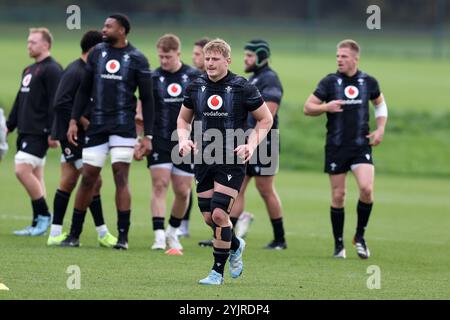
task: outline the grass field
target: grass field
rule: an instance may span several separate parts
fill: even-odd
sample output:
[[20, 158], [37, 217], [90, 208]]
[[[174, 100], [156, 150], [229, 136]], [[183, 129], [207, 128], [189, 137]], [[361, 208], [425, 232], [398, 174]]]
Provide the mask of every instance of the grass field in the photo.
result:
[[[450, 65], [447, 61], [412, 55], [386, 55], [383, 51], [395, 46], [406, 52], [416, 47], [427, 51], [430, 41], [425, 37], [411, 38], [395, 36], [372, 39], [356, 34], [354, 38], [363, 42], [362, 69], [378, 78], [391, 110], [384, 144], [374, 151], [378, 175], [376, 181], [376, 202], [366, 237], [373, 256], [367, 261], [360, 261], [350, 244], [356, 222], [355, 210], [357, 198], [355, 183], [350, 179], [348, 186], [347, 211], [345, 235], [348, 257], [345, 262], [331, 259], [333, 244], [329, 219], [329, 189], [327, 176], [321, 173], [325, 130], [323, 118], [308, 118], [302, 115], [302, 105], [321, 77], [335, 69], [334, 52], [336, 42], [353, 35], [340, 32], [331, 33], [316, 43], [316, 50], [308, 50], [310, 38], [306, 33], [292, 30], [225, 27], [219, 26], [206, 31], [210, 37], [220, 36], [231, 42], [234, 58], [232, 71], [242, 73], [242, 47], [247, 40], [257, 36], [265, 37], [273, 46], [272, 65], [278, 72], [283, 82], [285, 94], [280, 115], [282, 158], [277, 187], [282, 199], [289, 248], [285, 251], [269, 252], [261, 249], [272, 237], [272, 231], [262, 202], [253, 187], [248, 192], [247, 209], [257, 215], [247, 240], [248, 246], [244, 254], [245, 270], [241, 279], [233, 280], [228, 276], [222, 288], [202, 288], [195, 283], [207, 274], [212, 262], [211, 250], [196, 246], [198, 241], [210, 237], [210, 231], [203, 223], [196, 205], [192, 213], [191, 238], [183, 240], [185, 254], [181, 257], [171, 257], [149, 250], [153, 239], [149, 206], [151, 189], [150, 177], [143, 163], [134, 163], [130, 177], [133, 199], [133, 209], [129, 252], [120, 252], [98, 248], [92, 218], [86, 218], [81, 249], [49, 248], [45, 246], [46, 238], [16, 238], [11, 232], [28, 224], [31, 216], [31, 206], [25, 192], [15, 178], [13, 161], [15, 134], [9, 138], [11, 151], [0, 165], [0, 282], [10, 287], [10, 291], [0, 291], [0, 299], [282, 299], [450, 299], [450, 215], [450, 165], [450, 140], [448, 96]], [[23, 67], [31, 63], [26, 51], [27, 24], [1, 25], [0, 48], [1, 53], [0, 104], [8, 111], [16, 95]], [[184, 44], [183, 61], [190, 62], [191, 43], [197, 38], [205, 35], [205, 29], [162, 26], [133, 29], [131, 41], [148, 56], [153, 67], [157, 65], [154, 44], [159, 36], [167, 32], [179, 33]], [[53, 28], [56, 41], [52, 53], [64, 67], [78, 56], [78, 42], [82, 32]], [[116, 219], [113, 198], [114, 193], [110, 167], [105, 167], [104, 176], [103, 204], [108, 226], [115, 232]], [[59, 150], [50, 152], [46, 169], [46, 180], [50, 207], [59, 178]], [[81, 267], [81, 290], [68, 290], [66, 269], [73, 264]], [[369, 290], [366, 285], [368, 277], [367, 268], [372, 265], [379, 266], [381, 271], [381, 290]], [[70, 208], [65, 220], [65, 231], [69, 227], [71, 215]]]
[[[450, 184], [446, 179], [398, 178], [381, 175], [376, 180], [376, 203], [366, 237], [373, 255], [366, 262], [359, 259], [350, 244], [356, 221], [354, 210], [357, 201], [354, 180], [349, 180], [345, 237], [349, 259], [342, 261], [332, 259], [332, 238], [328, 210], [329, 200], [327, 175], [316, 173], [280, 172], [277, 185], [283, 204], [289, 250], [272, 252], [261, 249], [271, 238], [271, 228], [262, 203], [254, 189], [250, 189], [247, 209], [255, 213], [256, 217], [247, 239], [248, 245], [244, 255], [245, 269], [241, 279], [233, 280], [226, 274], [226, 284], [219, 289], [201, 287], [195, 283], [206, 275], [211, 265], [212, 257], [210, 249], [197, 247], [197, 241], [210, 237], [210, 231], [203, 224], [196, 205], [192, 214], [191, 237], [183, 240], [185, 256], [167, 256], [163, 253], [149, 250], [153, 239], [149, 209], [150, 182], [143, 163], [134, 163], [131, 176], [133, 200], [132, 225], [130, 235], [130, 251], [122, 252], [97, 247], [95, 230], [90, 216], [86, 219], [81, 248], [49, 248], [45, 246], [46, 238], [17, 238], [10, 232], [26, 225], [30, 218], [30, 204], [14, 176], [11, 156], [1, 164], [0, 205], [0, 282], [12, 289], [7, 292], [0, 291], [0, 299], [239, 299], [450, 299], [450, 255], [449, 213], [450, 207], [449, 193]], [[115, 232], [115, 214], [111, 174], [108, 167], [104, 170], [103, 204], [108, 226]], [[49, 159], [47, 169], [47, 186], [51, 199], [57, 183], [58, 162], [55, 155]], [[370, 290], [366, 288], [367, 269], [371, 264], [381, 268], [381, 290]], [[66, 270], [72, 264], [81, 268], [81, 290], [67, 290], [66, 283], [68, 276]], [[65, 218], [65, 230], [69, 228], [71, 212]]]

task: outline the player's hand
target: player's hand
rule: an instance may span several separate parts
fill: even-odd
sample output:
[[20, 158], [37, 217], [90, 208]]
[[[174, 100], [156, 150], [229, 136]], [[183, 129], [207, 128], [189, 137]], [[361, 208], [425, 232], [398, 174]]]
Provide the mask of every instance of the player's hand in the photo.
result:
[[343, 112], [342, 105], [345, 102], [342, 100], [335, 100], [328, 102], [326, 105], [326, 111], [330, 113], [336, 113]]
[[152, 140], [148, 137], [146, 136], [145, 135], [141, 141], [141, 150], [142, 156], [146, 156], [150, 154], [152, 150]]
[[144, 156], [144, 155], [142, 151], [142, 142], [140, 138], [139, 139], [135, 145], [134, 148], [134, 159], [138, 161], [139, 161], [143, 160]]
[[374, 131], [365, 137], [369, 138], [369, 145], [373, 146], [377, 146], [378, 145], [382, 142], [384, 135], [384, 128], [378, 128], [378, 129]]
[[179, 143], [179, 153], [181, 157], [183, 157], [187, 155], [192, 151], [195, 153], [199, 152], [198, 151], [197, 146], [196, 142], [195, 144], [192, 140], [184, 140]]
[[78, 146], [77, 139], [78, 141], [78, 137], [77, 135], [78, 131], [78, 127], [76, 121], [73, 119], [71, 119], [69, 123], [69, 128], [67, 134], [67, 138], [69, 142], [75, 146]]
[[58, 148], [59, 146], [59, 142], [57, 140], [53, 140], [49, 135], [48, 140], [48, 144], [49, 148]]
[[87, 130], [89, 126], [90, 122], [86, 117], [82, 116], [80, 119], [80, 123], [84, 130], [84, 131], [88, 131]]
[[251, 158], [255, 149], [254, 147], [253, 147], [249, 144], [245, 144], [237, 147], [234, 151], [237, 155], [239, 157], [243, 160], [243, 164], [244, 163], [248, 162]]

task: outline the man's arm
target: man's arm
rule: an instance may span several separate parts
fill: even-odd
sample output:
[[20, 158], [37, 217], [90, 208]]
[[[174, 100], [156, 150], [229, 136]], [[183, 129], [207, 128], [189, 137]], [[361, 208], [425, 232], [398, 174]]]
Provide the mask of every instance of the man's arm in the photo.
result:
[[94, 75], [92, 71], [86, 69], [82, 79], [81, 84], [78, 90], [74, 101], [74, 105], [72, 110], [71, 119], [69, 123], [69, 128], [67, 134], [68, 141], [72, 144], [76, 146], [78, 145], [76, 141], [78, 140], [77, 134], [78, 130], [77, 124], [81, 117], [85, 112], [87, 105], [88, 107], [90, 95], [92, 91], [93, 81], [93, 77]]
[[244, 163], [248, 161], [252, 156], [254, 151], [257, 147], [264, 139], [267, 135], [273, 124], [273, 118], [271, 113], [265, 101], [260, 107], [255, 110], [251, 112], [252, 115], [256, 121], [256, 126], [252, 131], [248, 140], [248, 144], [238, 146], [234, 151], [243, 159]]
[[177, 120], [177, 131], [179, 143], [179, 151], [180, 155], [184, 156], [193, 150], [196, 151], [196, 146], [190, 138], [192, 128], [191, 124], [194, 116], [193, 110], [186, 107], [182, 104]]
[[275, 102], [270, 101], [266, 101], [266, 104], [269, 109], [270, 112], [273, 118], [275, 118], [275, 114], [276, 115], [279, 108], [279, 104]]
[[18, 103], [19, 97], [19, 91], [16, 96], [14, 104], [6, 122], [6, 126], [7, 130], [6, 133], [7, 135], [12, 132], [14, 131], [17, 126], [18, 122], [18, 115], [19, 101]]
[[304, 114], [308, 116], [318, 116], [324, 113], [328, 112], [332, 113], [343, 112], [343, 110], [341, 106], [343, 102], [342, 100], [335, 100], [325, 103], [313, 94], [311, 94], [306, 101], [304, 105]]
[[381, 93], [380, 96], [372, 101], [375, 108], [375, 114], [377, 126], [377, 129], [371, 133], [366, 137], [370, 139], [370, 145], [375, 146], [379, 145], [382, 141], [384, 136], [385, 128], [387, 122], [388, 112], [387, 106], [383, 95]]

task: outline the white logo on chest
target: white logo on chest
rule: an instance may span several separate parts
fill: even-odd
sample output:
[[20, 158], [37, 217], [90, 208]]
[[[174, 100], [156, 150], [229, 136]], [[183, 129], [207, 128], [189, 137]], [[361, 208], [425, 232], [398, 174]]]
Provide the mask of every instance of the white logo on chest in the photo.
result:
[[180, 95], [182, 91], [182, 87], [177, 83], [172, 83], [167, 87], [167, 91], [170, 96], [172, 97], [176, 97]]
[[26, 75], [25, 75], [23, 79], [22, 84], [24, 87], [28, 87], [30, 83], [32, 78], [32, 74], [31, 73]]
[[359, 94], [359, 89], [357, 87], [350, 85], [351, 86], [347, 86], [344, 90], [344, 93], [347, 98], [351, 99], [355, 99]]
[[221, 108], [223, 104], [223, 99], [218, 95], [213, 95], [209, 97], [207, 103], [209, 108], [215, 111]]
[[106, 65], [106, 69], [109, 73], [113, 74], [117, 73], [120, 69], [120, 65], [119, 61], [112, 59], [114, 60], [109, 60]]

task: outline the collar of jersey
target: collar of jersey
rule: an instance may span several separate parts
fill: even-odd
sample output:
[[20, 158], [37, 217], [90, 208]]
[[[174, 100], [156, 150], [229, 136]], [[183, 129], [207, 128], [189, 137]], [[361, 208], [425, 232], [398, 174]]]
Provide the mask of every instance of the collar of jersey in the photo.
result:
[[227, 81], [233, 76], [235, 75], [230, 71], [228, 69], [227, 75], [218, 81], [217, 82], [211, 81], [207, 75], [206, 76], [208, 82], [212, 84], [221, 84]]
[[362, 72], [358, 69], [355, 75], [354, 75], [350, 77], [344, 74], [339, 72], [338, 70], [336, 73], [337, 75], [343, 78], [353, 79], [352, 78], [358, 77], [360, 76]]

